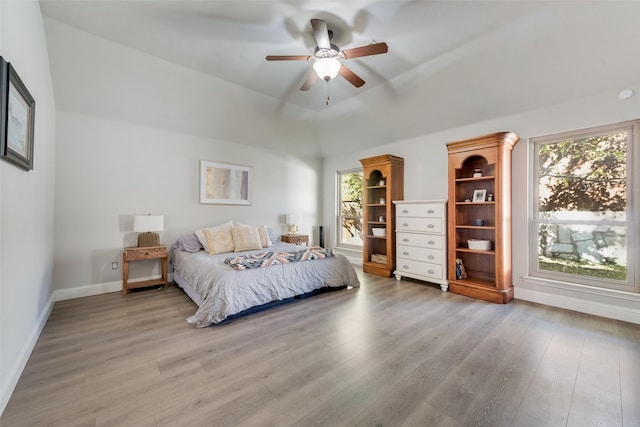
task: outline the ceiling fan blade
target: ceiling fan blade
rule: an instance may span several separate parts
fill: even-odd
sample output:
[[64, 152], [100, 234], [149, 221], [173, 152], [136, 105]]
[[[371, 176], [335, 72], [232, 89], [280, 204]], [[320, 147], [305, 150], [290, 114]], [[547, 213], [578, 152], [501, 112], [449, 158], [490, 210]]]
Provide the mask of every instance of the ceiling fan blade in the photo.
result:
[[310, 60], [314, 57], [307, 55], [270, 55], [266, 56], [266, 61], [290, 60]]
[[383, 42], [382, 43], [378, 43], [355, 48], [343, 50], [341, 54], [345, 59], [349, 59], [366, 56], [387, 53], [388, 51], [388, 45]]
[[310, 89], [311, 87], [315, 82], [317, 78], [317, 74], [313, 68], [311, 72], [300, 88], [301, 91], [306, 91]]
[[328, 30], [325, 20], [315, 19], [311, 19], [310, 21], [318, 47], [322, 49], [331, 49]]
[[339, 74], [353, 85], [358, 88], [365, 84], [365, 81], [358, 76], [352, 71], [347, 67], [343, 64], [339, 70]]

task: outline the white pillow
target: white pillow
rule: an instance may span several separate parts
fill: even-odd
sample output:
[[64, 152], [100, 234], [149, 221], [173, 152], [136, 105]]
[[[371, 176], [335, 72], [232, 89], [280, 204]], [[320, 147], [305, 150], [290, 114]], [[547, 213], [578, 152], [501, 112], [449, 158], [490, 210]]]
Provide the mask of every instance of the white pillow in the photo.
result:
[[[212, 254], [215, 253], [213, 246], [209, 244], [205, 235], [204, 230], [208, 230], [213, 231], [217, 229], [222, 228], [228, 227], [229, 228], [233, 226], [232, 220], [227, 222], [213, 227], [209, 227], [197, 230], [194, 232], [206, 251]], [[233, 249], [230, 250], [233, 251]]]
[[[271, 246], [273, 243], [269, 237], [268, 228], [266, 225], [259, 225], [257, 227], [260, 238], [260, 242], [263, 249], [264, 248]], [[243, 226], [241, 227], [251, 226], [249, 225], [243, 224], [238, 222], [237, 226]]]
[[235, 247], [233, 251], [237, 252], [262, 248], [260, 240], [260, 236], [257, 227], [251, 226], [240, 226], [231, 228], [231, 233], [233, 237], [233, 242]]

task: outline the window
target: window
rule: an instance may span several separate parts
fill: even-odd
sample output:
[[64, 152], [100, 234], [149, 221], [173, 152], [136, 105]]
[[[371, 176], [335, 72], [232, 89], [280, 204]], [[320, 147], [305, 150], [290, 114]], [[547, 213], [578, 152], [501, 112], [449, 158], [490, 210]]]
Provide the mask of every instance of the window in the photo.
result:
[[338, 172], [337, 177], [338, 186], [337, 217], [337, 233], [336, 240], [340, 246], [355, 246], [361, 249], [363, 241], [362, 231], [363, 229], [363, 178], [361, 169]]
[[636, 265], [634, 254], [638, 244], [637, 228], [638, 220], [633, 213], [634, 205], [633, 195], [638, 193], [638, 182], [634, 180], [632, 171], [638, 167], [633, 151], [634, 141], [638, 136], [639, 121], [634, 121], [573, 132], [531, 139], [533, 166], [533, 215], [530, 233], [532, 245], [531, 274], [538, 277], [585, 285], [638, 292]]

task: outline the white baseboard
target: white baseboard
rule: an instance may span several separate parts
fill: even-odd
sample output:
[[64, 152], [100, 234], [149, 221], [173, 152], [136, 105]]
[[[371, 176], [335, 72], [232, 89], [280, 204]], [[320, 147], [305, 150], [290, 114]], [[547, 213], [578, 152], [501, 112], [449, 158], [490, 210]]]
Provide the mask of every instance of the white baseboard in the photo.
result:
[[584, 297], [575, 297], [527, 289], [520, 287], [515, 287], [514, 292], [514, 298], [580, 312], [633, 323], [640, 324], [640, 306], [637, 308], [620, 306], [592, 300], [584, 299]]

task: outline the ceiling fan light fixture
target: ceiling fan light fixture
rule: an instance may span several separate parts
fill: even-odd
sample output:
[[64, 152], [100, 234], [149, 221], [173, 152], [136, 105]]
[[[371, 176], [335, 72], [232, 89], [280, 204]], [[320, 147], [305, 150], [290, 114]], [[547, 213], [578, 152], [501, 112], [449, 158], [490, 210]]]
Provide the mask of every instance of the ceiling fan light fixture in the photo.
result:
[[338, 59], [334, 58], [319, 58], [314, 62], [313, 67], [318, 76], [328, 82], [332, 79], [336, 77], [342, 65]]

